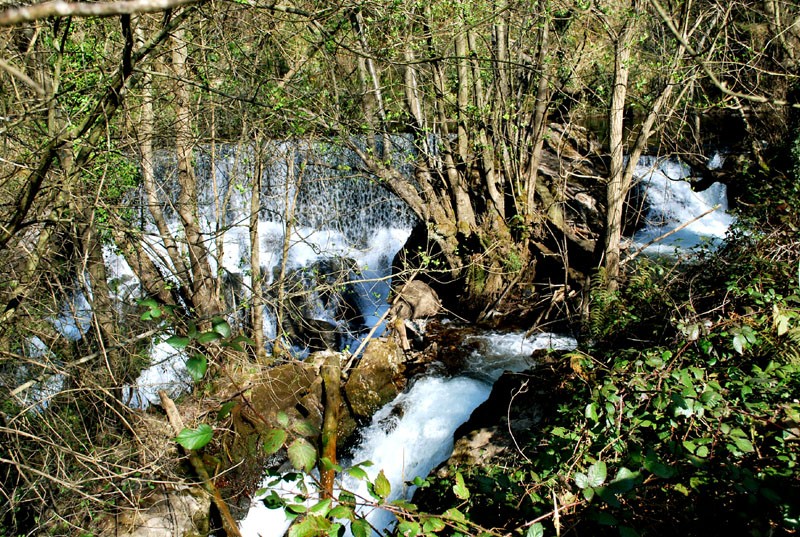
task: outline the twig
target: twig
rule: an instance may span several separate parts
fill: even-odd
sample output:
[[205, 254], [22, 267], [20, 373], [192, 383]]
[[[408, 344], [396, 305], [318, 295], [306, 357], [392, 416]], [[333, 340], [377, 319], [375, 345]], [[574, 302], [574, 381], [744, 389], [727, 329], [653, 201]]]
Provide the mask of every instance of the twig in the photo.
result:
[[624, 266], [628, 262], [636, 258], [650, 246], [666, 238], [690, 225], [700, 219], [715, 211], [722, 206], [718, 204], [710, 209], [688, 221], [673, 229], [655, 238], [648, 242], [635, 252], [620, 262], [620, 266]]
[[[211, 496], [222, 518], [223, 528], [229, 537], [242, 537], [237, 525], [219, 491], [213, 483], [201, 458], [195, 450], [185, 449], [190, 461], [198, 476], [203, 482], [204, 487]], [[164, 390], [159, 390], [158, 394], [161, 400], [162, 405], [166, 412], [171, 425], [176, 435], [180, 434], [184, 427], [182, 419], [174, 403]]]

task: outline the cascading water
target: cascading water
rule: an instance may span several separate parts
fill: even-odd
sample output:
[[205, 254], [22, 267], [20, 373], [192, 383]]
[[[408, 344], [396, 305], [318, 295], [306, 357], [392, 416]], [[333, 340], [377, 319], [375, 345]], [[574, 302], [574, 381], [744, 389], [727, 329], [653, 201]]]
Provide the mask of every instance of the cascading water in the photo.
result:
[[[531, 354], [538, 349], [570, 349], [576, 346], [575, 339], [551, 334], [541, 334], [530, 338], [521, 333], [490, 332], [468, 337], [470, 345], [478, 348], [467, 358], [464, 371], [457, 377], [432, 374], [417, 379], [410, 388], [376, 413], [371, 424], [361, 432], [361, 441], [350, 456], [353, 463], [370, 461], [373, 465], [364, 468], [373, 480], [381, 470], [390, 483], [392, 492], [389, 499], [410, 498], [415, 488], [406, 484], [416, 477], [425, 477], [439, 464], [448, 458], [453, 450], [453, 433], [490, 394], [492, 385], [504, 371], [521, 371], [533, 365]], [[290, 524], [282, 509], [269, 509], [257, 498], [240, 526], [243, 537], [281, 537]], [[374, 527], [384, 528], [392, 524], [394, 519], [390, 513], [382, 509], [365, 507], [361, 512]], [[364, 482], [348, 478], [340, 485], [343, 490], [352, 491], [357, 497], [370, 498]], [[290, 497], [297, 491], [288, 491]]]
[[[416, 219], [402, 202], [358, 170], [358, 157], [350, 151], [330, 144], [274, 142], [261, 149], [270, 159], [262, 159], [258, 231], [262, 284], [266, 287], [273, 283], [282, 266], [285, 274], [296, 274], [294, 283], [306, 285], [303, 313], [305, 318], [326, 323], [341, 333], [341, 346], [357, 345], [361, 336], [380, 319], [388, 306], [392, 258], [406, 241]], [[216, 148], [213, 161], [209, 152], [200, 153], [197, 162], [199, 219], [202, 229], [209, 238], [212, 270], [222, 275], [230, 301], [246, 301], [254, 283], [250, 275], [251, 246], [250, 242], [251, 180], [255, 169], [256, 155], [252, 147], [222, 146]], [[141, 408], [157, 400], [157, 390], [187, 386], [183, 353], [155, 340], [151, 347], [153, 367], [143, 372], [131, 397], [132, 404]], [[347, 266], [343, 273], [352, 294], [360, 329], [353, 330], [314, 290], [321, 266]], [[105, 257], [120, 302], [139, 298], [138, 285], [133, 272], [121, 256], [109, 250]], [[145, 231], [146, 250], [165, 274], [174, 273], [166, 249], [148, 212], [142, 209], [140, 217]], [[175, 158], [165, 154], [159, 158], [155, 168], [159, 184], [174, 182]], [[164, 187], [174, 199], [166, 200], [162, 208], [169, 227], [178, 235], [180, 224], [175, 210], [177, 188]], [[264, 313], [264, 334], [270, 340], [283, 330], [276, 327], [273, 306], [266, 306]], [[410, 141], [397, 136], [393, 155], [401, 169], [411, 150]], [[307, 354], [309, 349], [299, 345], [294, 350], [299, 357]], [[232, 314], [229, 320], [234, 324], [238, 319]], [[145, 201], [135, 202], [144, 209]]]
[[[652, 157], [641, 157], [636, 168], [635, 175], [643, 192], [646, 208], [645, 225], [633, 236], [634, 250], [644, 249], [645, 253], [657, 255], [669, 255], [702, 245], [717, 246], [724, 238], [734, 218], [727, 212], [728, 207], [726, 185], [716, 182], [702, 192], [693, 191], [690, 180], [693, 171], [685, 164], [677, 160]], [[720, 166], [721, 160], [718, 154], [709, 161], [709, 167]], [[686, 227], [673, 231], [688, 222]]]

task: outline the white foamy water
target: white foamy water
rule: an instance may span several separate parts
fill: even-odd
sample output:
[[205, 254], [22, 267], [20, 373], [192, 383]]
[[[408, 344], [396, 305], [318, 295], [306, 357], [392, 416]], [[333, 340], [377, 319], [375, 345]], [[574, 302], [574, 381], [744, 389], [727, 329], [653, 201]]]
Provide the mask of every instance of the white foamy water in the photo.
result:
[[[260, 204], [258, 211], [258, 244], [250, 244], [251, 188], [249, 177], [254, 173], [255, 153], [253, 147], [217, 146], [214, 155], [200, 151], [197, 156], [199, 221], [208, 246], [210, 270], [221, 277], [231, 308], [227, 321], [235, 328], [244, 315], [236, 308], [246, 303], [255, 284], [269, 286], [275, 282], [284, 267], [286, 274], [301, 270], [302, 290], [294, 279], [292, 293], [306, 293], [308, 308], [303, 314], [338, 327], [343, 345], [355, 347], [388, 308], [392, 259], [409, 237], [415, 218], [402, 202], [363, 174], [353, 173], [359, 161], [354, 153], [336, 146], [298, 142], [272, 142], [263, 154], [269, 157], [262, 165]], [[349, 268], [358, 314], [364, 319], [365, 331], [352, 334], [346, 321], [321, 300], [313, 286], [318, 264], [337, 259]], [[185, 355], [153, 340], [151, 347], [152, 366], [142, 372], [130, 394], [133, 406], [146, 407], [159, 388], [186, 389]], [[172, 284], [178, 286], [177, 272], [139, 191], [131, 205], [140, 207], [144, 232], [141, 237], [144, 251]], [[134, 272], [123, 257], [109, 248], [104, 253], [116, 302], [134, 308], [143, 293]], [[168, 197], [161, 208], [171, 233], [179, 242], [183, 230], [174, 209], [178, 188], [174, 183], [175, 155], [160, 153], [154, 170]], [[62, 314], [55, 321], [66, 336], [79, 339], [85, 331], [78, 316]], [[263, 313], [265, 335], [270, 343], [282, 330], [275, 326], [274, 296], [268, 297]], [[250, 265], [252, 248], [258, 248], [261, 282], [254, 282]], [[70, 311], [91, 312], [77, 303], [77, 294]], [[298, 346], [293, 349], [298, 357], [304, 357], [309, 350]], [[404, 158], [411, 147], [404, 148], [395, 157]], [[404, 147], [402, 138], [396, 143]]]
[[[361, 432], [362, 439], [352, 454], [352, 463], [371, 461], [373, 465], [365, 468], [372, 481], [383, 470], [391, 486], [390, 500], [410, 498], [415, 488], [406, 484], [416, 477], [425, 477], [452, 454], [454, 432], [490, 394], [493, 382], [506, 370], [521, 371], [531, 366], [530, 354], [535, 350], [548, 348], [563, 349], [576, 348], [577, 342], [572, 338], [551, 334], [540, 334], [526, 338], [523, 333], [489, 332], [468, 337], [467, 342], [478, 343], [479, 349], [468, 357], [466, 369], [463, 376], [453, 377], [428, 376], [418, 379], [410, 388], [376, 413], [370, 425]], [[281, 509], [269, 510], [257, 499], [240, 526], [244, 537], [281, 537], [290, 525]], [[394, 522], [393, 515], [379, 508], [366, 506], [360, 511], [376, 528], [385, 528]], [[348, 477], [340, 486], [362, 498], [370, 498], [364, 483]]]
[[[727, 213], [728, 207], [726, 185], [719, 183], [715, 183], [705, 190], [698, 192], [693, 190], [690, 182], [686, 180], [691, 176], [691, 169], [679, 161], [668, 159], [658, 159], [651, 157], [642, 157], [636, 169], [636, 176], [641, 182], [646, 200], [647, 209], [645, 226], [634, 235], [632, 251], [636, 251], [646, 246], [645, 252], [649, 254], [672, 254], [705, 244], [717, 245], [724, 239], [730, 226], [733, 222], [733, 217]], [[689, 225], [653, 244], [648, 243], [691, 221]], [[698, 219], [694, 219], [718, 206], [717, 209]], [[709, 165], [718, 165], [717, 159], [712, 159]]]

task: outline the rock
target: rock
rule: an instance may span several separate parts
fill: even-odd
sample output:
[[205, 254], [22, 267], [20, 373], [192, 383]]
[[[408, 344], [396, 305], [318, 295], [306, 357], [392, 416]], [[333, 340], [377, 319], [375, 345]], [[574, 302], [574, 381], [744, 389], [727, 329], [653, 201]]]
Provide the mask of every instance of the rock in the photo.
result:
[[437, 294], [430, 286], [423, 282], [418, 280], [413, 280], [406, 283], [399, 292], [392, 309], [392, 315], [403, 320], [413, 320], [420, 319], [437, 315], [441, 310], [442, 304]]
[[121, 537], [156, 537], [165, 536], [198, 537], [208, 535], [210, 527], [209, 522], [211, 499], [201, 487], [187, 487], [155, 493], [145, 501], [147, 506], [141, 509], [127, 511], [123, 510], [118, 516], [109, 519], [104, 525], [103, 534]]
[[[414, 320], [419, 320], [437, 315], [442, 308], [442, 304], [436, 292], [427, 284], [418, 280], [413, 280], [406, 283], [398, 293], [390, 312], [389, 325], [396, 333], [399, 338], [403, 351], [407, 352], [411, 349], [407, 333], [407, 324]], [[410, 327], [414, 332], [417, 328], [412, 325]]]
[[405, 369], [403, 353], [395, 341], [386, 339], [374, 339], [369, 342], [359, 363], [352, 372], [345, 386], [345, 393], [351, 409], [356, 419], [366, 421], [379, 409], [399, 394], [405, 386], [406, 381], [403, 375]]

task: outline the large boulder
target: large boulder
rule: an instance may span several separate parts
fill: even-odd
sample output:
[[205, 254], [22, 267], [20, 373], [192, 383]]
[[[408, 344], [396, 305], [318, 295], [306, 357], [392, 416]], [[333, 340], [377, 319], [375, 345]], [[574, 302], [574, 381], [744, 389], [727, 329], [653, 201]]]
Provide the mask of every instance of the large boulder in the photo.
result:
[[402, 350], [394, 340], [388, 339], [373, 339], [368, 344], [358, 365], [351, 373], [345, 387], [345, 393], [351, 409], [356, 419], [363, 422], [369, 420], [374, 413], [384, 405], [393, 399], [405, 388], [406, 380], [404, 375], [405, 367], [405, 359]]

